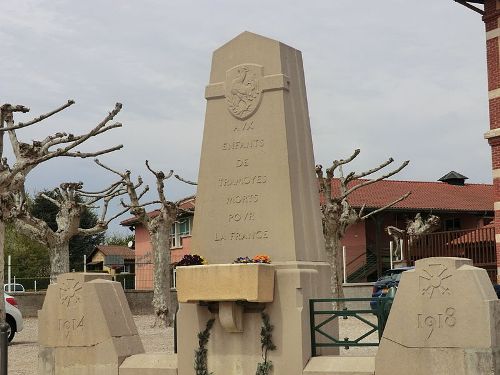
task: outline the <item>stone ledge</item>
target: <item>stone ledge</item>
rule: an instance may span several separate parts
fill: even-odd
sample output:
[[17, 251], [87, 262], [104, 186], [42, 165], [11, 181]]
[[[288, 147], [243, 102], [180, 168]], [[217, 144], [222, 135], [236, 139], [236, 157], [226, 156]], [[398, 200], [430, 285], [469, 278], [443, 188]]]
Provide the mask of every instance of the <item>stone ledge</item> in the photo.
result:
[[119, 369], [119, 375], [177, 375], [177, 354], [157, 353], [143, 353], [130, 356], [124, 360]]
[[320, 356], [311, 358], [303, 371], [303, 375], [374, 375], [375, 371], [375, 357], [358, 357], [336, 356]]
[[255, 264], [217, 264], [188, 266], [178, 267], [176, 272], [177, 288], [177, 297], [179, 303], [206, 301], [227, 301], [272, 302], [274, 291], [274, 266], [267, 264]]

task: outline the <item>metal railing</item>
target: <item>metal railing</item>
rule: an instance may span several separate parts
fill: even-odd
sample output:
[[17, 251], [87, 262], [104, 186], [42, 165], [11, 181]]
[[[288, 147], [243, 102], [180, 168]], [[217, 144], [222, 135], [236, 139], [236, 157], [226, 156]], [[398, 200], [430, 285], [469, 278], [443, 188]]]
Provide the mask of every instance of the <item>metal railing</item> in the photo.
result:
[[495, 227], [487, 227], [457, 231], [437, 232], [419, 236], [407, 236], [404, 241], [408, 247], [408, 260], [412, 263], [417, 260], [429, 257], [460, 257], [472, 259], [474, 265], [486, 269], [492, 281], [496, 282], [497, 271], [496, 256]]
[[346, 264], [346, 271], [345, 269], [346, 277], [346, 282], [353, 283], [362, 281], [366, 280], [367, 276], [376, 270], [377, 261], [377, 257], [372, 251], [368, 250], [360, 254]]
[[[317, 355], [317, 349], [323, 347], [343, 347], [347, 349], [351, 347], [378, 346], [383, 333], [393, 299], [392, 297], [384, 297], [380, 298], [347, 298], [325, 299], [309, 299], [311, 338], [311, 352], [313, 357]], [[327, 324], [339, 318], [345, 319], [352, 318], [359, 320], [367, 326], [367, 330], [359, 336], [355, 338], [344, 337], [342, 340], [340, 337], [334, 337], [331, 332], [327, 332]], [[367, 309], [349, 309], [345, 307], [342, 309], [334, 309], [332, 305], [344, 305], [350, 302], [374, 302], [373, 308]], [[365, 340], [376, 331], [379, 339], [375, 342]], [[378, 318], [376, 323], [369, 320], [366, 315], [371, 316], [375, 315]], [[317, 309], [317, 304], [328, 304], [329, 308], [324, 307]]]

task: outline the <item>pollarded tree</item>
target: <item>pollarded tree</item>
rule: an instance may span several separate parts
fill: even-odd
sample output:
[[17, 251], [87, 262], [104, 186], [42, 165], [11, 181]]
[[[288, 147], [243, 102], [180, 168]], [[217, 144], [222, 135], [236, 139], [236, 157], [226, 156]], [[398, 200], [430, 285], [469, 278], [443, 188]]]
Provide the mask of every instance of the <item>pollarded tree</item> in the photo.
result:
[[[130, 201], [128, 204], [122, 203], [126, 208], [130, 209], [130, 213], [136, 217], [137, 221], [145, 227], [150, 235], [153, 255], [153, 306], [156, 317], [155, 324], [159, 323], [165, 326], [171, 326], [173, 321], [174, 311], [173, 311], [170, 291], [171, 281], [170, 268], [171, 264], [170, 251], [171, 232], [172, 224], [174, 224], [180, 211], [179, 202], [175, 202], [167, 200], [164, 189], [165, 189], [164, 182], [172, 176], [183, 182], [194, 185], [197, 184], [183, 179], [177, 175], [174, 175], [172, 170], [167, 174], [161, 171], [156, 171], [150, 168], [148, 161], [146, 159], [146, 166], [151, 173], [155, 176], [158, 199], [145, 203], [139, 202], [149, 188], [146, 186], [142, 192], [138, 193], [138, 188], [142, 183], [141, 177], [136, 185], [131, 181], [131, 171], [119, 172], [103, 164], [96, 159], [96, 163], [106, 169], [120, 176], [123, 184], [128, 193]], [[145, 207], [153, 204], [160, 205], [156, 215], [151, 215], [146, 212]]]
[[[48, 136], [44, 139], [34, 141], [30, 144], [18, 141], [16, 131], [32, 126], [56, 114], [74, 104], [74, 101], [70, 100], [68, 102], [56, 109], [26, 122], [15, 123], [14, 118], [15, 113], [28, 113], [30, 109], [22, 105], [5, 104], [0, 106], [0, 280], [4, 280], [4, 257], [5, 223], [14, 217], [25, 204], [25, 182], [29, 173], [40, 164], [56, 157], [68, 157], [85, 158], [105, 154], [120, 149], [122, 145], [94, 152], [81, 152], [75, 149], [89, 139], [114, 128], [121, 127], [120, 123], [108, 124], [121, 110], [121, 104], [117, 103], [114, 109], [96, 126], [88, 132], [80, 135], [76, 135], [64, 133], [58, 133]], [[4, 152], [4, 136], [7, 132], [15, 160], [10, 164]], [[5, 315], [5, 310], [3, 294], [3, 288], [0, 288], [0, 321], [4, 321]]]
[[[357, 211], [349, 202], [349, 196], [357, 190], [385, 179], [397, 173], [407, 166], [410, 161], [405, 161], [397, 168], [377, 178], [370, 180], [364, 178], [381, 170], [393, 162], [392, 158], [372, 169], [357, 174], [353, 171], [344, 176], [343, 165], [347, 164], [359, 155], [360, 151], [358, 148], [348, 159], [335, 160], [327, 170], [325, 178], [322, 165], [316, 165], [316, 172], [319, 182], [319, 187], [322, 200], [321, 205], [323, 231], [328, 262], [332, 270], [330, 284], [333, 296], [337, 298], [343, 298], [343, 269], [341, 240], [350, 226], [366, 219], [392, 206], [406, 198], [410, 192], [380, 208], [366, 213], [364, 205]], [[334, 174], [338, 170], [338, 177], [339, 191], [332, 191], [332, 184], [335, 178]]]
[[[40, 194], [41, 197], [47, 200], [57, 207], [57, 211], [55, 221], [56, 227], [51, 227], [50, 223], [36, 217], [20, 205], [13, 221], [16, 230], [31, 237], [48, 248], [51, 268], [50, 274], [51, 282], [54, 282], [59, 274], [69, 272], [70, 266], [69, 248], [71, 239], [77, 236], [93, 236], [105, 231], [111, 221], [127, 211], [123, 210], [107, 219], [108, 206], [112, 199], [126, 193], [122, 187], [121, 180], [112, 184], [102, 191], [94, 192], [83, 191], [83, 183], [63, 183], [50, 194]], [[96, 204], [102, 202], [101, 213], [95, 225], [89, 228], [84, 228], [80, 226], [83, 214]]]
[[410, 244], [424, 234], [435, 232], [440, 226], [440, 217], [431, 214], [427, 216], [425, 220], [423, 219], [421, 214], [418, 212], [413, 220], [408, 220], [405, 229], [401, 229], [394, 226], [388, 226], [386, 229], [387, 233], [393, 238], [394, 249], [393, 254], [397, 259], [401, 259], [402, 254], [401, 241], [405, 235], [409, 235], [409, 244]]
[[[28, 206], [29, 213], [35, 217], [46, 222], [53, 231], [57, 231], [58, 227], [56, 219], [60, 207], [44, 197], [47, 196], [58, 201], [60, 195], [54, 190], [43, 190], [41, 194], [37, 194], [34, 199], [31, 199]], [[84, 255], [89, 255], [97, 245], [103, 243], [105, 237], [103, 232], [97, 234], [84, 236], [77, 235], [70, 239], [69, 248], [69, 264], [71, 270], [82, 271], [83, 267], [82, 259]], [[98, 223], [99, 219], [94, 209], [84, 205], [80, 216], [80, 222], [79, 227], [85, 229], [93, 228]], [[75, 199], [80, 199], [79, 193]]]

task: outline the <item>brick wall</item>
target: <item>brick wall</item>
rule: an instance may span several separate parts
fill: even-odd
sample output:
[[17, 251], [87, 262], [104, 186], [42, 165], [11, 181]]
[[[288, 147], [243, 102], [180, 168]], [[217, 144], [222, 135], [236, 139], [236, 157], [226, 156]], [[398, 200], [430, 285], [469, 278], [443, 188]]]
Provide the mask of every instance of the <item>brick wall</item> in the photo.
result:
[[[486, 0], [484, 9], [485, 13], [483, 19], [485, 23], [486, 37], [486, 47], [488, 76], [488, 80], [490, 131], [485, 134], [491, 147], [492, 155], [492, 165], [494, 180], [495, 202], [500, 202], [500, 130], [495, 131], [495, 129], [500, 129], [500, 50], [499, 46], [500, 38], [499, 20], [500, 18], [500, 0]], [[500, 235], [500, 210], [495, 210], [495, 231], [498, 237], [496, 242], [497, 254], [497, 263], [498, 275], [500, 275]]]

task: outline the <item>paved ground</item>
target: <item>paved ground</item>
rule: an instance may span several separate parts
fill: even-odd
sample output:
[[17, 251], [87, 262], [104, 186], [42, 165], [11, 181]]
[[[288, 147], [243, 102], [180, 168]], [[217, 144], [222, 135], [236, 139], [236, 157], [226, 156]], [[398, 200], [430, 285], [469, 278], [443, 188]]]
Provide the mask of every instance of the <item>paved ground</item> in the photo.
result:
[[[23, 331], [18, 333], [9, 347], [9, 375], [37, 375], [37, 355], [38, 351], [37, 344], [38, 331], [36, 318], [26, 318], [24, 321], [25, 326]], [[173, 352], [173, 329], [169, 328], [151, 328], [154, 321], [154, 316], [133, 316], [145, 348], [146, 352]], [[367, 326], [362, 323], [358, 320], [350, 318], [349, 320], [340, 320], [340, 338], [348, 337], [352, 339], [367, 331]], [[340, 354], [353, 356], [362, 355], [375, 355], [376, 351], [376, 347], [364, 347], [360, 348], [352, 348], [348, 350], [342, 349]], [[372, 341], [376, 341], [376, 335], [374, 334], [366, 338]], [[373, 315], [367, 318], [374, 322]]]
[[[38, 330], [36, 318], [24, 318], [24, 330], [17, 334], [9, 347], [9, 375], [37, 375], [37, 361], [38, 349], [37, 344]], [[150, 328], [154, 322], [154, 316], [133, 316], [146, 351], [147, 352], [157, 352], [162, 351], [173, 352], [173, 329], [169, 328]]]

